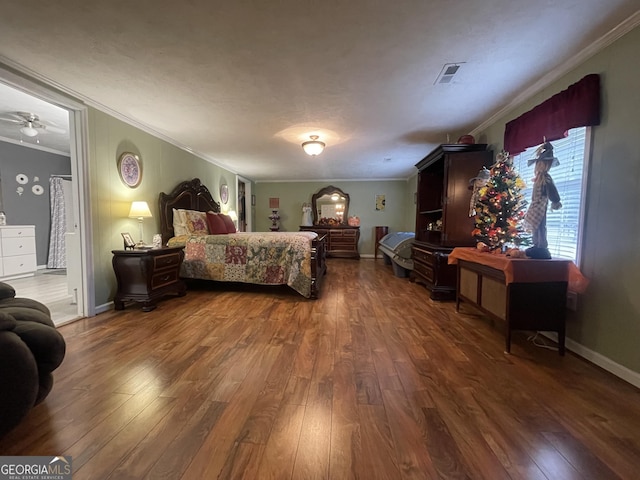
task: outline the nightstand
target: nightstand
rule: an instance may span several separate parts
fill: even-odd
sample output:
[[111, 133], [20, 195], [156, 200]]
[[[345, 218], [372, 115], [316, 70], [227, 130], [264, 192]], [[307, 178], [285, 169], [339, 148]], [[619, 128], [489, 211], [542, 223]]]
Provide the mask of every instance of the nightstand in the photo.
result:
[[186, 292], [186, 285], [179, 277], [179, 272], [184, 256], [183, 247], [166, 247], [157, 249], [135, 250], [112, 250], [113, 256], [112, 262], [118, 285], [114, 300], [115, 310], [123, 310], [125, 301], [143, 302], [142, 310], [146, 312], [156, 309], [156, 300], [168, 294], [176, 294], [182, 297]]

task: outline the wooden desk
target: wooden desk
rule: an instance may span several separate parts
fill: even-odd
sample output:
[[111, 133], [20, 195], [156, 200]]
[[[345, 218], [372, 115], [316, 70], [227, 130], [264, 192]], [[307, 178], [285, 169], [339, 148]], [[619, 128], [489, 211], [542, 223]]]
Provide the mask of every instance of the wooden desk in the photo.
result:
[[457, 264], [456, 311], [459, 311], [460, 302], [464, 301], [470, 303], [492, 319], [505, 322], [505, 351], [510, 353], [511, 333], [515, 330], [550, 331], [558, 333], [559, 355], [565, 355], [565, 329], [567, 289], [571, 262], [564, 260], [509, 259], [505, 257], [496, 263], [491, 254], [456, 255], [455, 250], [450, 257], [450, 263]]

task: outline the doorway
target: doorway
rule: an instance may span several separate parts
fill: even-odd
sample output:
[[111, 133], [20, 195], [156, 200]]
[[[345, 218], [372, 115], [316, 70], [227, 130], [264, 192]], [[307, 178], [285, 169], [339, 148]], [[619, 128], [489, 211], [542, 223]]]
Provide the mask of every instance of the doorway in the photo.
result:
[[[42, 166], [42, 174], [31, 173], [31, 179], [37, 179], [43, 185], [49, 185], [49, 180], [57, 175], [65, 178], [66, 202], [71, 210], [67, 215], [70, 220], [64, 233], [65, 256], [71, 261], [60, 264], [55, 268], [48, 268], [50, 233], [51, 217], [44, 207], [42, 214], [49, 217], [45, 227], [41, 221], [38, 234], [37, 274], [5, 280], [16, 288], [17, 295], [35, 299], [47, 305], [51, 311], [54, 322], [58, 325], [83, 317], [95, 315], [94, 286], [87, 274], [90, 256], [89, 223], [85, 201], [88, 196], [88, 178], [86, 174], [86, 134], [87, 114], [86, 107], [43, 86], [41, 82], [37, 83], [6, 69], [0, 64], [0, 107], [10, 115], [27, 110], [41, 111], [43, 130], [31, 138], [16, 137], [10, 129], [3, 130], [0, 141], [11, 143], [27, 148], [34, 152], [39, 149], [53, 154], [68, 155], [70, 164], [65, 171], [48, 171]], [[66, 143], [62, 148], [61, 134], [55, 136], [56, 144], [46, 128], [67, 134]], [[62, 123], [57, 116], [55, 121], [48, 122], [50, 111], [66, 117]], [[19, 223], [33, 223], [34, 219], [29, 218]], [[47, 207], [51, 207], [51, 200], [47, 197]], [[49, 189], [44, 193], [49, 197]], [[48, 139], [52, 142], [48, 147]]]
[[238, 224], [238, 230], [244, 232], [249, 232], [253, 231], [253, 216], [252, 195], [251, 182], [248, 180], [238, 175], [237, 178], [237, 196]]

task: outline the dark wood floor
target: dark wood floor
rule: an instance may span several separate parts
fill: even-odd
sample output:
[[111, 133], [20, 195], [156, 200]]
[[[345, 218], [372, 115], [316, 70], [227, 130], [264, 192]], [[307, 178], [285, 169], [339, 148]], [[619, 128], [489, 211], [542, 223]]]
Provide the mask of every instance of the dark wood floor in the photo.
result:
[[526, 335], [515, 335], [511, 356], [504, 354], [502, 331], [466, 307], [457, 315], [454, 303], [432, 302], [424, 288], [397, 277], [382, 261], [329, 259], [329, 270], [319, 300], [306, 300], [288, 288], [250, 287], [190, 289], [185, 297], [163, 300], [155, 311], [144, 313], [134, 304], [122, 312], [109, 312], [59, 328], [68, 344], [67, 357], [55, 374], [55, 387], [45, 402], [33, 409], [25, 421], [0, 442], [1, 455], [73, 455], [74, 479], [331, 479], [421, 479], [425, 478], [516, 479], [634, 479], [640, 476], [640, 391], [570, 353], [564, 357], [528, 342]]

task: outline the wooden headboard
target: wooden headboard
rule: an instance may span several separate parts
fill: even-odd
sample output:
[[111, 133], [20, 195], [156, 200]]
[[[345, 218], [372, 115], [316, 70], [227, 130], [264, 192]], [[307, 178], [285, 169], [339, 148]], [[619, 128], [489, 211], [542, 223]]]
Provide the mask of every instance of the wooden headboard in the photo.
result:
[[220, 204], [214, 201], [207, 187], [201, 184], [200, 179], [195, 178], [188, 181], [184, 181], [177, 185], [170, 194], [160, 193], [159, 198], [159, 207], [161, 226], [161, 231], [163, 246], [174, 235], [173, 222], [173, 209], [182, 209], [195, 210], [204, 212], [211, 211], [220, 213]]

